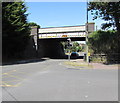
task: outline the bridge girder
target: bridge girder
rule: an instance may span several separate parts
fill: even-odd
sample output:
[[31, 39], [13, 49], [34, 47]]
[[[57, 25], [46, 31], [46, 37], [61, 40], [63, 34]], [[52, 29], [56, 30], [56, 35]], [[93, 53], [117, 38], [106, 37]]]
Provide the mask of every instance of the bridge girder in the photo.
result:
[[[47, 40], [51, 40], [64, 41], [68, 41], [66, 40], [70, 37], [66, 37], [67, 38], [48, 38], [38, 39], [39, 42], [39, 40], [42, 41]], [[70, 41], [85, 41], [86, 38], [84, 37], [73, 37], [69, 38], [72, 40]]]

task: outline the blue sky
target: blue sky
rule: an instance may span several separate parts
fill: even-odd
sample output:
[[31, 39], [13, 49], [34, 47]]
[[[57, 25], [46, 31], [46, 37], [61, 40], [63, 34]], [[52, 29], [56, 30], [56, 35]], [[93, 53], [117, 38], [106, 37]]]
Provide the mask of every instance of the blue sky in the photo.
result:
[[[30, 22], [34, 22], [38, 24], [43, 28], [46, 27], [52, 27], [67, 26], [84, 25], [86, 22], [86, 2], [26, 2], [26, 7], [27, 5], [28, 9], [27, 13], [30, 13], [28, 17], [28, 21]], [[97, 20], [93, 21], [91, 16], [89, 12], [89, 22], [95, 22], [98, 27], [99, 30], [100, 26], [100, 25], [102, 22], [101, 20]]]

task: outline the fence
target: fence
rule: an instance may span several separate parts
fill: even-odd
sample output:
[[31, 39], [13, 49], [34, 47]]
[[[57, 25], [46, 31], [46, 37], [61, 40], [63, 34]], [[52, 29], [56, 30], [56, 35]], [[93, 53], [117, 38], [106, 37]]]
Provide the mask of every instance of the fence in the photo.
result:
[[107, 63], [120, 63], [120, 53], [111, 53], [107, 54], [94, 54], [90, 56], [90, 61], [93, 62]]

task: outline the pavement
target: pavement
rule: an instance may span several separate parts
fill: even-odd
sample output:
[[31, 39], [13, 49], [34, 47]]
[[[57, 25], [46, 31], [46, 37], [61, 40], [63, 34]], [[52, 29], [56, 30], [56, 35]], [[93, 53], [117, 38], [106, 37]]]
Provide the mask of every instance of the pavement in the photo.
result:
[[109, 64], [109, 65], [101, 63], [91, 63], [93, 62], [88, 63], [86, 62], [82, 59], [73, 59], [75, 60], [66, 61], [63, 63], [77, 69], [83, 69], [81, 68], [88, 69], [118, 69], [120, 65], [118, 64]]

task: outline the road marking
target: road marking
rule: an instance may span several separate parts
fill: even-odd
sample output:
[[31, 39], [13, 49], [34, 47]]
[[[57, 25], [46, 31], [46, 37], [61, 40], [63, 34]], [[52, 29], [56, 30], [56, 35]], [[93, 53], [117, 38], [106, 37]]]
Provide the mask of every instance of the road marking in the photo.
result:
[[7, 83], [2, 81], [2, 86], [3, 84], [8, 87], [8, 86], [12, 86], [8, 84]]
[[18, 83], [14, 85], [9, 84], [3, 81], [2, 80], [2, 84], [0, 84], [1, 87], [16, 87], [20, 86], [21, 83]]
[[3, 87], [17, 87], [22, 83], [18, 83], [22, 80], [26, 80], [25, 79], [14, 75], [15, 73], [20, 74], [27, 74], [25, 72], [21, 72], [20, 70], [20, 72], [14, 69], [14, 70], [9, 71], [4, 73], [2, 73], [2, 79], [5, 78], [3, 79], [13, 77], [12, 80], [7, 79], [9, 80], [7, 81], [2, 80], [4, 81], [0, 81], [0, 86]]
[[10, 81], [1, 81], [3, 82], [12, 83], [10, 82], [21, 81], [19, 80], [12, 80]]
[[0, 85], [2, 87], [16, 87], [20, 86], [20, 83], [19, 83], [15, 85]]
[[5, 78], [9, 77], [9, 75], [5, 76], [2, 76], [2, 79]]
[[[19, 73], [26, 74], [33, 75], [33, 73], [28, 73], [16, 70], [12, 70], [4, 73], [2, 73], [2, 78], [5, 78], [3, 79], [13, 77], [13, 79], [11, 80], [8, 79], [8, 81], [1, 81], [0, 86], [5, 87], [17, 87], [21, 85], [21, 83], [17, 83], [15, 82], [20, 82], [22, 80], [27, 80], [18, 76], [15, 76], [14, 73], [18, 73], [19, 75]], [[50, 66], [51, 65], [47, 65], [44, 69], [44, 71], [40, 71], [40, 74], [44, 74], [49, 72], [50, 71], [46, 71]]]
[[88, 95], [85, 95], [85, 98], [88, 98]]
[[23, 78], [16, 76], [8, 74], [11, 78], [12, 77], [22, 80], [21, 79], [23, 80]]
[[11, 71], [6, 72], [8, 73], [3, 73], [3, 76], [5, 74], [6, 75], [12, 72], [14, 72], [18, 70], [13, 70]]
[[8, 73], [4, 73], [1, 75], [8, 75]]
[[60, 62], [59, 65], [62, 65]]

